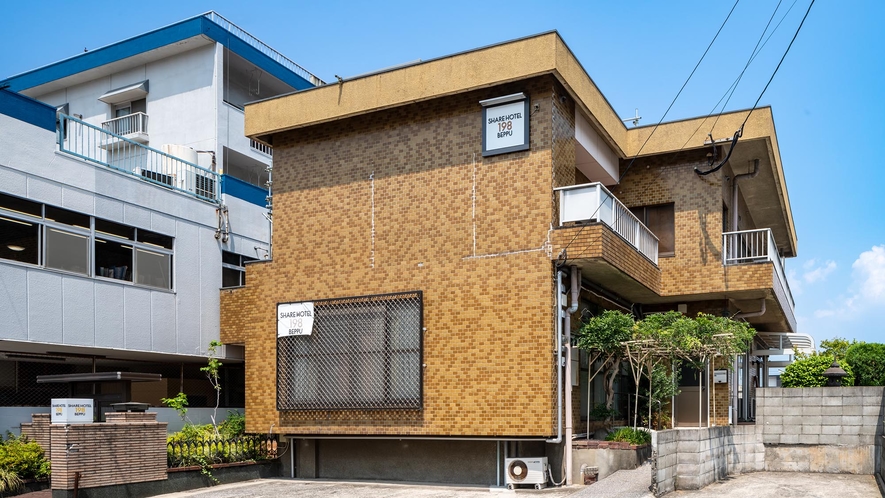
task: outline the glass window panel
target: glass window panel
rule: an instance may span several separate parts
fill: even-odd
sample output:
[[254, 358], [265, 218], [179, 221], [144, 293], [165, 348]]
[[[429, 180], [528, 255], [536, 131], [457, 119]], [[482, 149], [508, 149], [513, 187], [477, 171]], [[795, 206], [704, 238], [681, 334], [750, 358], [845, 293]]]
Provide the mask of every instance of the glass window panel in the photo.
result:
[[131, 240], [135, 240], [134, 233], [134, 228], [113, 222], [96, 218], [95, 221], [95, 228], [96, 232], [100, 232]]
[[90, 216], [59, 208], [50, 206], [46, 206], [45, 211], [45, 215], [46, 219], [55, 221], [61, 223], [86, 229], [90, 229]]
[[66, 232], [52, 228], [46, 228], [46, 267], [69, 271], [88, 275], [89, 249], [89, 236]]
[[16, 197], [0, 193], [0, 208], [24, 214], [40, 217], [42, 217], [42, 205], [40, 204]]
[[171, 264], [172, 256], [142, 249], [136, 247], [136, 259], [135, 264], [136, 268], [135, 279], [135, 283], [159, 288], [170, 289], [172, 285], [171, 270]]
[[138, 232], [138, 241], [145, 243], [154, 245], [169, 249], [173, 249], [173, 237], [162, 235], [151, 231], [139, 229]]
[[133, 249], [131, 245], [110, 241], [100, 239], [96, 239], [95, 250], [95, 270], [96, 276], [128, 281], [132, 281], [133, 255]]
[[236, 266], [241, 266], [240, 256], [238, 254], [226, 251], [222, 251], [222, 262], [228, 264]]
[[243, 272], [238, 270], [227, 268], [222, 268], [222, 288], [237, 287], [243, 284], [241, 282], [241, 277]]
[[40, 234], [39, 225], [35, 223], [31, 223], [4, 217], [0, 217], [0, 258], [10, 260], [34, 264], [39, 264], [39, 238]]

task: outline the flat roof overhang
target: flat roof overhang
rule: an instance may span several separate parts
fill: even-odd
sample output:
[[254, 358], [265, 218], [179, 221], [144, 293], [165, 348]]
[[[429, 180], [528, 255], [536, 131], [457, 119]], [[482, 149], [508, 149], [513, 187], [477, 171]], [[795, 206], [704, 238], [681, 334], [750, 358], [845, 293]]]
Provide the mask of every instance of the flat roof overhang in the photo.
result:
[[[196, 354], [185, 354], [83, 346], [77, 346], [49, 343], [10, 340], [2, 339], [0, 343], [0, 357], [38, 361], [42, 358], [49, 362], [64, 361], [69, 358], [81, 360], [87, 358], [156, 363], [166, 363], [205, 364], [207, 356]], [[226, 363], [242, 363], [244, 359], [244, 346], [225, 344], [219, 351], [218, 359]]]
[[[747, 117], [748, 110], [725, 113], [717, 116], [686, 119], [660, 124], [646, 144], [654, 126], [647, 126], [628, 129], [556, 30], [520, 39], [352, 78], [326, 85], [246, 104], [245, 135], [272, 146], [274, 134], [530, 78], [547, 74], [552, 75], [568, 90], [578, 109], [609, 147], [622, 159], [635, 157], [641, 151], [643, 157], [694, 148], [702, 148], [713, 123], [712, 134], [714, 138], [731, 137]], [[749, 159], [759, 158], [773, 184], [755, 194], [766, 212], [758, 214], [757, 226], [772, 226], [780, 249], [787, 257], [796, 255], [796, 235], [770, 107], [760, 107], [751, 112], [731, 163], [738, 173]], [[752, 182], [747, 181], [747, 192], [753, 191]]]

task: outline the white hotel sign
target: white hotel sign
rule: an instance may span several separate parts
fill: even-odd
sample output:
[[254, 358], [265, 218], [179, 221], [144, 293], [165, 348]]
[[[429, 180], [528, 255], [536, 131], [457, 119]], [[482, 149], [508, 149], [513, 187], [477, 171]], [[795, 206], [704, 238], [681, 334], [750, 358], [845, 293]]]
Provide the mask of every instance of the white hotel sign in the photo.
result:
[[529, 149], [529, 102], [527, 97], [522, 93], [480, 101], [483, 108], [482, 156], [487, 156]]
[[299, 302], [297, 303], [281, 303], [277, 305], [278, 331], [278, 337], [311, 335], [314, 322], [314, 302]]

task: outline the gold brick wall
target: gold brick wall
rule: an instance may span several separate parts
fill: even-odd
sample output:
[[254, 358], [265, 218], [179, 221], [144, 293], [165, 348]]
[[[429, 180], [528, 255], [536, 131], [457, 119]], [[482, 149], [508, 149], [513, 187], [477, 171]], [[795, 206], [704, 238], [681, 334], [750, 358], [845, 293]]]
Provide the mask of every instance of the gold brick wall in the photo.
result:
[[[568, 151], [569, 133], [574, 134], [569, 101], [559, 101], [562, 91], [552, 77], [543, 77], [280, 134], [274, 137], [274, 260], [247, 266], [247, 288], [222, 292], [222, 341], [245, 343], [247, 430], [264, 433], [274, 423], [277, 431], [290, 434], [369, 434], [511, 436], [548, 436], [555, 430], [554, 303], [549, 231], [554, 214], [550, 187], [556, 182], [574, 181], [574, 146]], [[408, 291], [424, 291], [424, 356], [423, 409], [419, 411], [276, 411], [276, 303]], [[481, 107], [478, 100], [525, 91], [532, 102], [530, 150], [485, 158], [481, 156]]]

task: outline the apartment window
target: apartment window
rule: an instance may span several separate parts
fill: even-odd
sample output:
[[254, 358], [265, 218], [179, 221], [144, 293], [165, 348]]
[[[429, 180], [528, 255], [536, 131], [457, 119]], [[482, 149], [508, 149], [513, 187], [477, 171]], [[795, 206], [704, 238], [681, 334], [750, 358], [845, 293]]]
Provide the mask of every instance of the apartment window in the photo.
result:
[[172, 289], [172, 271], [173, 241], [172, 237], [75, 212], [6, 195], [0, 193], [0, 258], [88, 276], [126, 281], [145, 286], [167, 289]]
[[311, 335], [285, 336], [278, 338], [277, 350], [278, 358], [278, 410], [420, 409], [422, 404], [422, 348], [423, 300], [421, 291], [390, 295], [366, 296], [314, 302], [314, 320]]
[[246, 285], [246, 280], [245, 263], [251, 261], [258, 259], [226, 251], [222, 251], [222, 288], [238, 287]]
[[675, 214], [674, 203], [660, 205], [636, 207], [629, 210], [659, 238], [659, 247], [658, 254], [660, 257], [675, 256]]

